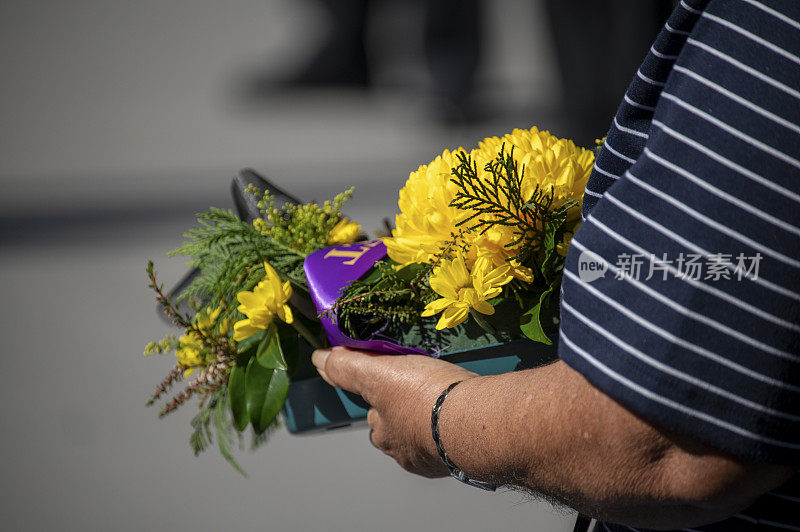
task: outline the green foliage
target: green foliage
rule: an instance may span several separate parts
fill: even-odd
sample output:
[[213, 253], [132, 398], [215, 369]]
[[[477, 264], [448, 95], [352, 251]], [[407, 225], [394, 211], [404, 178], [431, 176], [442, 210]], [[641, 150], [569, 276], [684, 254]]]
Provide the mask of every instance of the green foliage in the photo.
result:
[[[252, 425], [254, 434], [260, 434], [276, 423], [276, 419], [284, 404], [288, 391], [288, 377], [287, 364], [284, 354], [284, 347], [296, 350], [297, 334], [292, 331], [278, 332], [278, 328], [274, 326], [261, 334], [259, 343], [249, 342], [246, 350], [241, 352], [237, 359], [237, 364], [232, 368], [229, 383], [230, 408], [234, 423], [239, 431], [243, 431], [248, 424]], [[296, 352], [286, 352], [287, 358], [296, 358]]]
[[223, 457], [241, 474], [246, 477], [247, 475], [235, 459], [232, 453], [232, 446], [238, 441], [240, 441], [240, 433], [236, 431], [229, 416], [228, 407], [229, 399], [227, 393], [223, 390], [219, 395], [218, 399], [214, 405], [213, 412], [214, 425], [216, 432], [218, 447]]
[[274, 326], [273, 326], [258, 347], [256, 354], [256, 358], [261, 366], [270, 369], [287, 370], [287, 365], [282, 350], [279, 336]]
[[[492, 304], [513, 298], [524, 313], [520, 322], [512, 320], [497, 324], [474, 312], [470, 320], [491, 337], [505, 331], [517, 335], [521, 332], [532, 340], [551, 344], [543, 328], [540, 314], [551, 312], [550, 295], [559, 282], [564, 259], [555, 249], [572, 226], [567, 222], [567, 212], [576, 204], [570, 200], [559, 205], [554, 204], [554, 191], [536, 187], [528, 200], [523, 197], [522, 188], [525, 168], [518, 169], [513, 150], [506, 152], [503, 145], [495, 159], [486, 164], [487, 179], [479, 176], [476, 164], [467, 152], [456, 152], [460, 164], [452, 170], [452, 181], [459, 187], [450, 206], [471, 212], [470, 216], [459, 222], [460, 231], [444, 242], [431, 264], [411, 264], [396, 271], [390, 261], [378, 263], [368, 276], [349, 285], [330, 312], [337, 317], [340, 328], [351, 337], [362, 339], [380, 335], [400, 339], [412, 329], [424, 337], [433, 337], [425, 324], [435, 322], [436, 318], [421, 318], [420, 314], [427, 303], [438, 297], [429, 287], [429, 277], [439, 262], [452, 257], [457, 249], [469, 251], [465, 234], [470, 233], [482, 234], [496, 226], [511, 228], [514, 237], [504, 246], [517, 252], [508, 259], [515, 259], [533, 271], [534, 280], [528, 284], [515, 280], [504, 288], [503, 295]], [[443, 338], [442, 333], [435, 333], [436, 338]]]
[[265, 274], [263, 265], [266, 261], [277, 270], [282, 277], [291, 281], [295, 287], [308, 290], [302, 268], [305, 254], [273, 239], [263, 237], [253, 225], [242, 220], [230, 210], [211, 208], [208, 212], [199, 214], [197, 218], [200, 226], [190, 230], [184, 235], [188, 240], [169, 255], [185, 255], [193, 258], [191, 265], [199, 268], [202, 274], [195, 279], [180, 296], [178, 300], [189, 299], [198, 299], [202, 301], [223, 301], [230, 304], [223, 316], [228, 319], [233, 315], [237, 292], [250, 290], [262, 280]]
[[520, 317], [520, 328], [524, 335], [530, 339], [550, 346], [552, 343], [545, 332], [541, 322], [541, 318], [543, 310], [547, 305], [550, 295], [556, 286], [551, 286], [541, 294], [536, 304]]
[[235, 446], [242, 446], [244, 433], [248, 425], [252, 425], [251, 447], [256, 448], [264, 443], [272, 429], [278, 426], [278, 415], [283, 407], [288, 391], [289, 382], [286, 370], [266, 368], [258, 360], [257, 353], [261, 344], [272, 345], [281, 344], [276, 332], [262, 335], [259, 345], [250, 344], [249, 349], [238, 357], [237, 364], [231, 368], [227, 386], [222, 386], [209, 395], [201, 405], [200, 411], [190, 423], [194, 429], [189, 441], [196, 455], [206, 450], [215, 440], [221, 454], [237, 471], [246, 476], [233, 454]]
[[245, 378], [245, 393], [247, 414], [254, 429], [258, 433], [262, 432], [274, 421], [283, 405], [288, 391], [288, 377], [285, 370], [278, 370], [266, 368], [259, 363], [256, 357], [252, 357], [248, 363]]
[[247, 426], [249, 419], [246, 414], [246, 397], [245, 370], [242, 366], [236, 365], [231, 370], [229, 381], [229, 397], [234, 425], [239, 432], [244, 431]]
[[[326, 246], [331, 231], [341, 219], [341, 207], [353, 195], [351, 189], [320, 205], [313, 203], [302, 205], [287, 204], [276, 209], [273, 196], [267, 192], [260, 196], [259, 207], [263, 218], [258, 219], [252, 224], [242, 220], [233, 211], [214, 208], [197, 216], [199, 225], [184, 234], [187, 240], [169, 255], [184, 255], [192, 258], [190, 265], [199, 268], [202, 274], [193, 280], [177, 300], [198, 301], [215, 306], [224, 301], [224, 311], [219, 323], [224, 319], [237, 319], [242, 316], [236, 311], [236, 293], [252, 290], [263, 278], [265, 273], [263, 265], [266, 261], [285, 279], [291, 282], [300, 298], [307, 294], [308, 289], [303, 270], [304, 259], [310, 253]], [[262, 194], [257, 188], [251, 186], [246, 193]]]
[[214, 392], [206, 403], [202, 405], [199, 413], [192, 419], [191, 424], [194, 430], [190, 438], [190, 443], [196, 456], [206, 450], [209, 445], [213, 444], [215, 435], [220, 452], [227, 462], [246, 478], [247, 475], [235, 459], [232, 453], [232, 446], [241, 439], [228, 414], [228, 396], [226, 388], [221, 388]]
[[[300, 205], [290, 203], [284, 204], [279, 210], [275, 206], [274, 197], [268, 192], [264, 193], [258, 205], [262, 215], [262, 219], [256, 223], [262, 234], [275, 242], [296, 250], [306, 255], [311, 253], [328, 245], [329, 238], [331, 231], [342, 218], [341, 209], [344, 204], [352, 195], [354, 189], [350, 188], [334, 197], [333, 201], [325, 201], [321, 206], [316, 203]], [[246, 192], [257, 195], [261, 192], [252, 184]]]
[[238, 342], [237, 343], [238, 354], [237, 359], [237, 365], [243, 361], [246, 362], [251, 354], [255, 353], [254, 349], [260, 344], [267, 334], [269, 330], [261, 330], [251, 336]]
[[472, 215], [458, 223], [469, 231], [477, 231], [480, 235], [495, 226], [510, 227], [514, 236], [512, 240], [505, 244], [505, 248], [516, 248], [517, 252], [513, 258], [539, 272], [547, 279], [555, 265], [550, 259], [554, 255], [555, 245], [563, 234], [568, 210], [576, 204], [570, 200], [560, 205], [554, 205], [554, 191], [541, 188], [537, 184], [530, 198], [526, 200], [522, 193], [525, 168], [520, 171], [513, 155], [513, 148], [507, 153], [503, 144], [497, 157], [484, 166], [489, 178], [483, 179], [478, 173], [476, 164], [467, 152], [457, 152], [459, 165], [452, 170], [453, 176], [452, 181], [459, 186], [451, 205], [461, 210], [474, 211]]
[[[161, 415], [172, 412], [193, 397], [201, 396], [201, 410], [192, 421], [191, 446], [196, 454], [205, 450], [215, 439], [221, 453], [239, 472], [244, 473], [233, 457], [232, 451], [236, 441], [241, 446], [243, 432], [251, 424], [253, 448], [264, 443], [270, 429], [278, 424], [277, 417], [285, 402], [289, 387], [288, 370], [298, 365], [299, 352], [298, 331], [313, 345], [318, 344], [319, 323], [309, 323], [297, 314], [293, 326], [275, 323], [268, 331], [262, 331], [236, 344], [229, 336], [232, 322], [242, 317], [237, 308], [237, 294], [254, 288], [265, 276], [264, 262], [270, 264], [284, 280], [289, 280], [295, 288], [292, 300], [297, 306], [297, 298], [308, 297], [308, 289], [303, 270], [303, 263], [307, 254], [326, 246], [332, 230], [341, 219], [341, 207], [352, 194], [351, 189], [322, 204], [289, 205], [276, 209], [274, 199], [269, 193], [261, 195], [259, 206], [262, 216], [252, 224], [242, 220], [233, 211], [214, 208], [197, 216], [198, 226], [185, 233], [186, 241], [169, 255], [184, 255], [191, 258], [190, 265], [199, 268], [200, 273], [178, 297], [178, 301], [187, 300], [195, 312], [205, 306], [222, 308], [213, 325], [199, 325], [198, 316], [184, 315], [163, 291], [163, 285], [157, 283], [152, 262], [148, 263], [147, 272], [159, 303], [171, 320], [189, 334], [196, 343], [191, 347], [201, 350], [205, 357], [191, 381], [161, 409]], [[170, 391], [174, 384], [183, 380], [184, 368], [177, 364], [159, 385], [148, 404], [152, 404]], [[146, 345], [145, 354], [173, 352], [181, 348], [181, 341], [173, 335]], [[257, 189], [249, 189], [249, 193], [262, 194]]]
[[421, 319], [420, 315], [426, 304], [436, 297], [426, 282], [432, 265], [411, 264], [397, 270], [392, 267], [396, 264], [389, 261], [377, 262], [373, 269], [365, 278], [351, 282], [329, 312], [337, 316], [338, 324], [344, 332], [352, 337], [365, 338], [379, 330], [386, 336], [398, 335], [400, 329], [414, 325]]
[[[292, 331], [285, 331], [281, 330], [279, 334], [280, 349], [287, 368], [287, 370], [290, 376], [296, 375], [300, 356], [299, 336]], [[303, 320], [300, 316], [296, 316], [295, 321]]]

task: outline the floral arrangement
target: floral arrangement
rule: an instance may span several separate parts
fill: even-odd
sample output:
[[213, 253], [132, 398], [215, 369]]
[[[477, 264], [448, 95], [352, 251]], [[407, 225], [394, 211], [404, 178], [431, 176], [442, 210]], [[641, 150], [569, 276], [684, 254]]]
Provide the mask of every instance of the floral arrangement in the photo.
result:
[[[184, 333], [147, 344], [145, 354], [175, 354], [176, 364], [157, 388], [147, 405], [166, 398], [159, 415], [166, 415], [193, 398], [199, 398], [200, 410], [192, 421], [191, 445], [196, 454], [206, 449], [215, 439], [223, 456], [241, 472], [231, 452], [249, 430], [253, 448], [261, 444], [276, 425], [292, 380], [309, 375], [308, 355], [312, 349], [336, 343], [397, 353], [422, 352], [433, 356], [523, 338], [545, 343], [557, 324], [557, 294], [568, 244], [580, 221], [581, 198], [594, 161], [594, 152], [534, 128], [482, 140], [475, 149], [446, 151], [411, 174], [400, 193], [395, 228], [381, 239], [367, 242], [359, 226], [342, 215], [341, 208], [353, 192], [349, 190], [324, 203], [276, 205], [275, 196], [251, 186], [246, 192], [258, 199], [259, 216], [249, 222], [230, 211], [213, 208], [198, 216], [199, 226], [185, 233], [186, 242], [172, 253], [187, 256], [200, 273], [175, 297], [169, 297], [157, 281], [152, 261], [146, 266], [151, 285], [164, 312]], [[348, 266], [367, 256], [373, 257], [324, 304], [324, 277], [312, 269], [314, 261], [333, 258]], [[167, 399], [167, 394], [182, 381], [186, 386]]]

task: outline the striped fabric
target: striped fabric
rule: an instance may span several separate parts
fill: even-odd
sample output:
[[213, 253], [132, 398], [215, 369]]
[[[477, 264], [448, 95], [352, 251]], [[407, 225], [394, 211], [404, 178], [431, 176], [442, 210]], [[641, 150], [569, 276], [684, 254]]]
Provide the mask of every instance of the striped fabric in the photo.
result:
[[[747, 459], [800, 467], [800, 0], [681, 0], [639, 68], [613, 121], [585, 192], [582, 223], [568, 254], [562, 290], [560, 357], [610, 396], [649, 419]], [[800, 479], [796, 475], [792, 481], [759, 499], [751, 508], [725, 521], [699, 530], [800, 530]], [[631, 530], [627, 527], [600, 524], [600, 529]]]

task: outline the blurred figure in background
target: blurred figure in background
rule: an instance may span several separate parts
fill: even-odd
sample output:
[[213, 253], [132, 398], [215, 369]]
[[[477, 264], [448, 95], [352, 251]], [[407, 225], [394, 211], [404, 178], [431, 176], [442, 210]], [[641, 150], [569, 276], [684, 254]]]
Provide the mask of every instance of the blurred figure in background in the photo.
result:
[[562, 134], [584, 145], [591, 145], [593, 139], [604, 135], [619, 103], [619, 95], [624, 93], [638, 65], [674, 7], [674, 0], [545, 0], [551, 22], [562, 83], [563, 114], [566, 121], [566, 129]]
[[[408, 0], [408, 8], [417, 8], [422, 14], [424, 56], [430, 75], [429, 95], [443, 113], [439, 118], [450, 119], [464, 118], [469, 112], [468, 100], [471, 94], [479, 61], [482, 34], [480, 0]], [[316, 88], [368, 88], [373, 80], [370, 61], [381, 61], [370, 54], [365, 43], [370, 8], [376, 3], [369, 0], [317, 0], [325, 9], [329, 16], [330, 24], [328, 34], [318, 50], [309, 61], [288, 78], [277, 80], [273, 77], [257, 76], [252, 85], [252, 94], [257, 97], [273, 95], [276, 89], [281, 90]]]
[[[594, 138], [603, 135], [616, 108], [618, 98], [630, 81], [630, 73], [641, 61], [642, 55], [672, 10], [674, 0], [544, 0], [550, 20], [561, 80], [565, 130], [560, 133], [588, 146]], [[484, 8], [507, 7], [507, 3], [483, 6], [482, 0], [405, 0], [409, 9], [416, 8], [423, 16], [423, 49], [430, 80], [427, 96], [432, 100], [435, 117], [446, 122], [470, 121], [481, 117], [473, 93], [480, 59], [484, 28], [482, 22]], [[259, 98], [273, 96], [276, 90], [343, 88], [368, 88], [373, 79], [370, 61], [379, 65], [381, 58], [370, 53], [365, 42], [370, 11], [376, 2], [369, 0], [316, 0], [329, 14], [329, 31], [318, 51], [292, 75], [283, 79], [260, 75], [253, 80], [251, 95]]]

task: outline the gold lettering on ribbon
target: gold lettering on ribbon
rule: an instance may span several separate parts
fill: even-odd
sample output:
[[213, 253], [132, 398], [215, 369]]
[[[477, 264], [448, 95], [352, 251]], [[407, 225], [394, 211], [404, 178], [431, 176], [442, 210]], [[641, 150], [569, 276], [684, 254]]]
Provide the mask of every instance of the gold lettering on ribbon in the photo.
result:
[[356, 249], [348, 249], [334, 248], [327, 252], [323, 258], [326, 259], [333, 257], [346, 258], [351, 259], [342, 262], [343, 265], [353, 265], [368, 251], [381, 243], [381, 240], [369, 242], [361, 244], [360, 243]]

